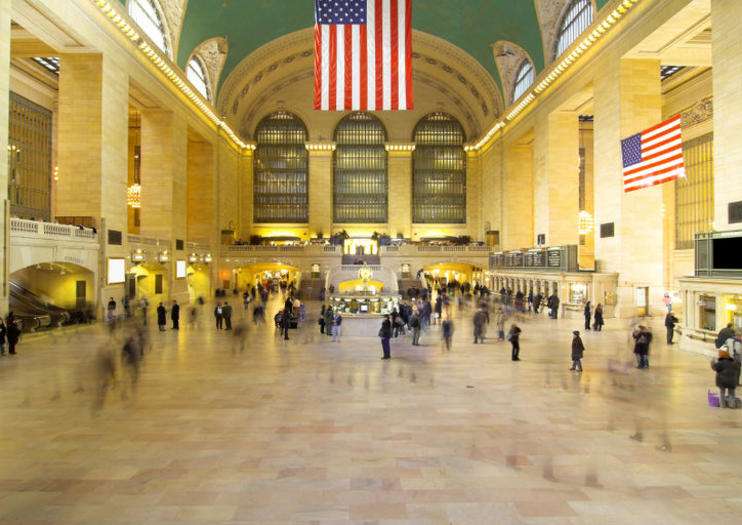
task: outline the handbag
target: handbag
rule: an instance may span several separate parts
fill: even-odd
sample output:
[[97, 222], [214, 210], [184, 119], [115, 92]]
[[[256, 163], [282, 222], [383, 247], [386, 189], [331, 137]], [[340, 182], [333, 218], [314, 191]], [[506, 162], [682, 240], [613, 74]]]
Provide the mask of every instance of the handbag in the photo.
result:
[[379, 333], [378, 331], [378, 336], [382, 338], [384, 337], [384, 332], [383, 328], [380, 328]]

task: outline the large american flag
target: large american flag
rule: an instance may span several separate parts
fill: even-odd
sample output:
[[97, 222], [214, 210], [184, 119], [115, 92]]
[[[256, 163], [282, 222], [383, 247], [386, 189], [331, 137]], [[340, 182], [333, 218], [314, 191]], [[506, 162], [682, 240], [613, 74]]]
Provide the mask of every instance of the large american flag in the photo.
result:
[[315, 31], [314, 108], [324, 110], [400, 110], [413, 109], [411, 33], [411, 0], [315, 0]]
[[678, 115], [672, 118], [621, 141], [623, 164], [623, 172], [624, 192], [628, 192], [670, 181], [679, 177], [685, 177], [681, 131], [681, 119]]

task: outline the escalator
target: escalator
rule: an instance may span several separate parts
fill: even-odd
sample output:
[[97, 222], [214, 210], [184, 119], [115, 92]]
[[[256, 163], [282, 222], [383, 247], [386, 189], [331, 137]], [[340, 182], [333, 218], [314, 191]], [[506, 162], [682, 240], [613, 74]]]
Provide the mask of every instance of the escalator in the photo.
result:
[[24, 332], [35, 331], [39, 329], [48, 328], [62, 325], [70, 321], [71, 316], [70, 312], [62, 308], [46, 303], [38, 296], [18, 283], [13, 281], [9, 281], [9, 305], [10, 309], [22, 323], [22, 329]]

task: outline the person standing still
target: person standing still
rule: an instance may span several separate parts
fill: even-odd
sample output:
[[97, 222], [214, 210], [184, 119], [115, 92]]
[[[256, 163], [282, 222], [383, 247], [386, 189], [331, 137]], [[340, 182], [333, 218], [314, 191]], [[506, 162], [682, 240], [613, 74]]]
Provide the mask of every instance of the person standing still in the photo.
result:
[[391, 328], [391, 324], [390, 320], [389, 315], [385, 315], [382, 324], [379, 334], [381, 342], [383, 353], [382, 359], [390, 359], [390, 348]]
[[668, 312], [665, 318], [665, 322], [664, 322], [666, 329], [666, 340], [667, 344], [673, 344], [674, 326], [679, 321], [677, 317], [675, 317], [672, 313]]
[[633, 331], [632, 336], [635, 340], [634, 352], [637, 357], [637, 368], [649, 368], [649, 362], [648, 358], [649, 352], [649, 345], [652, 339], [652, 335], [648, 328], [642, 325], [638, 325], [636, 329]]
[[172, 330], [179, 330], [179, 316], [180, 306], [178, 305], [176, 300], [173, 300], [173, 304], [171, 310]]
[[716, 384], [719, 389], [720, 393], [719, 399], [720, 403], [720, 408], [728, 407], [729, 408], [736, 408], [735, 393], [740, 368], [740, 364], [734, 360], [726, 349], [719, 350], [719, 359], [711, 362], [711, 367], [716, 373]]
[[223, 325], [223, 313], [222, 306], [218, 304], [217, 304], [215, 308], [214, 313], [216, 324], [216, 328], [218, 329], [222, 329]]
[[291, 314], [287, 306], [283, 311], [281, 318], [281, 330], [284, 336], [284, 340], [289, 340], [288, 333], [290, 327], [291, 319]]
[[232, 330], [231, 315], [232, 317], [232, 308], [227, 301], [225, 302], [222, 308], [222, 314], [226, 330]]
[[584, 350], [584, 345], [580, 337], [579, 331], [575, 330], [573, 333], [572, 347], [571, 352], [572, 366], [569, 370], [576, 370], [579, 372], [583, 371], [581, 360], [583, 356]]
[[0, 319], [0, 356], [4, 355], [5, 353], [5, 345], [6, 341], [7, 329], [6, 325], [2, 319]]
[[166, 310], [162, 302], [161, 301], [157, 309], [158, 326], [160, 331], [164, 331], [166, 323]]
[[333, 315], [332, 306], [328, 306], [325, 312], [325, 317], [324, 315], [325, 323], [325, 333], [328, 337], [332, 335]]
[[340, 342], [341, 326], [342, 321], [342, 317], [338, 310], [333, 314], [332, 335], [332, 341], [335, 342], [335, 341]]
[[419, 317], [416, 311], [411, 318], [412, 340], [412, 346], [420, 346], [419, 341], [421, 330], [421, 322]]
[[484, 325], [486, 321], [486, 315], [484, 311], [480, 307], [475, 314], [473, 319], [474, 333], [474, 344], [479, 343], [477, 342], [484, 343]]
[[318, 319], [318, 323], [320, 327], [320, 333], [324, 335], [325, 325], [325, 311], [326, 307], [323, 303]]
[[594, 325], [593, 327], [595, 331], [602, 331], [602, 327], [604, 324], [603, 313], [603, 309], [602, 304], [598, 303], [595, 309], [594, 316]]
[[519, 352], [520, 348], [519, 343], [519, 337], [521, 330], [516, 324], [512, 324], [507, 336], [507, 338], [511, 343], [512, 347], [511, 358], [512, 361], [519, 361]]
[[9, 355], [15, 355], [16, 351], [15, 348], [18, 342], [19, 338], [21, 334], [21, 329], [18, 324], [15, 314], [11, 312], [7, 318], [7, 338], [9, 350]]
[[592, 315], [591, 310], [591, 305], [590, 301], [587, 301], [584, 308], [585, 330], [590, 330], [591, 318]]

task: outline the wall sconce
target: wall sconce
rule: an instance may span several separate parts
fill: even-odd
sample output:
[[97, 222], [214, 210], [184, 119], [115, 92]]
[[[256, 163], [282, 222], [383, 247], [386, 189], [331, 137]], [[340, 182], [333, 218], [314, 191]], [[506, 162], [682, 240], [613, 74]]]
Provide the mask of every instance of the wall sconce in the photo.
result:
[[211, 263], [212, 261], [212, 257], [210, 253], [208, 255], [207, 253], [205, 257], [204, 255], [203, 261], [207, 263]]
[[162, 262], [166, 262], [170, 260], [170, 256], [168, 250], [165, 250], [161, 252], [159, 256], [159, 261]]
[[141, 208], [141, 185], [137, 183], [127, 187], [127, 205], [133, 208]]
[[593, 216], [588, 212], [584, 210], [579, 212], [578, 219], [578, 233], [581, 235], [587, 235], [593, 231]]
[[140, 263], [144, 261], [145, 259], [145, 254], [143, 250], [141, 249], [136, 249], [132, 254], [131, 258], [132, 262], [136, 263]]

